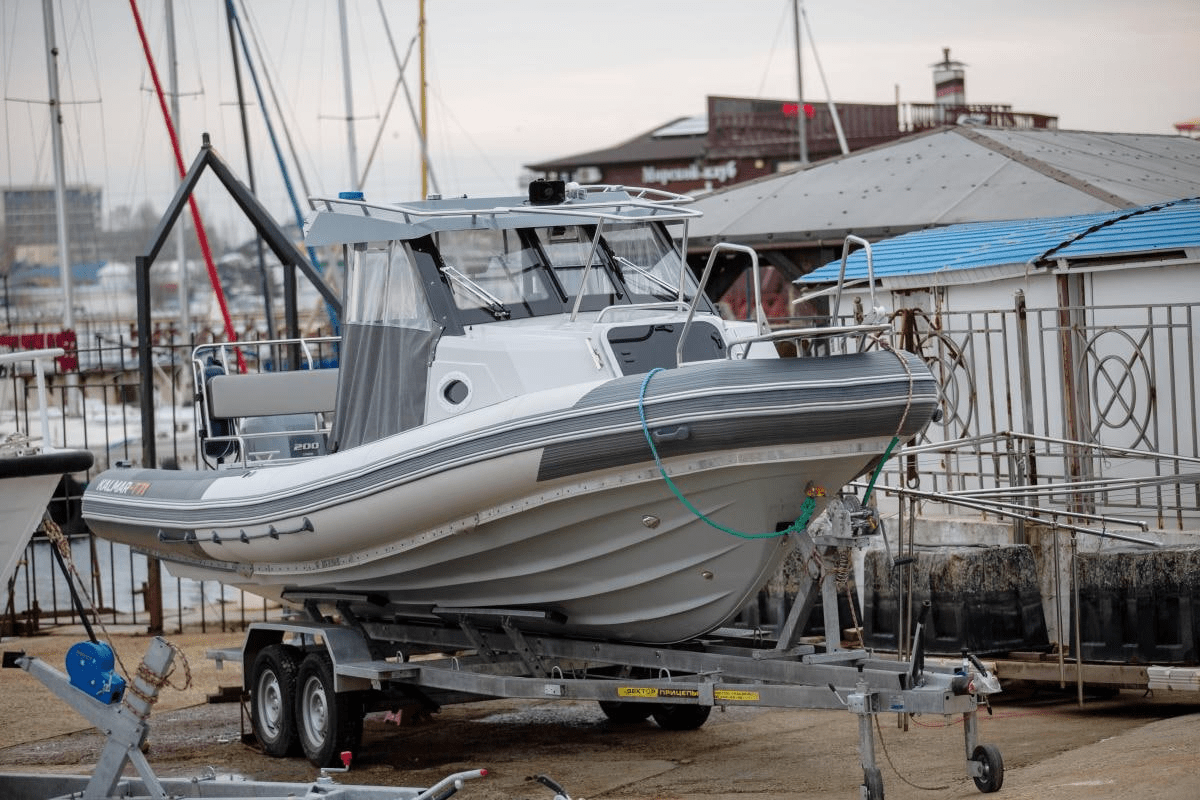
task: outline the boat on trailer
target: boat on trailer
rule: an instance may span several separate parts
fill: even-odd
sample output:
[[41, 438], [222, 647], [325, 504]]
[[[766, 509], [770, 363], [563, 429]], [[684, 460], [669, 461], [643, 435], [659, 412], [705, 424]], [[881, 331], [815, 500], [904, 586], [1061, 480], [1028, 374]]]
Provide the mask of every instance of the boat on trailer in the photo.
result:
[[0, 355], [0, 370], [19, 370], [23, 364], [30, 363], [35, 377], [38, 407], [35, 419], [40, 422], [40, 438], [31, 430], [17, 430], [19, 403], [13, 403], [14, 425], [0, 441], [0, 581], [9, 581], [33, 533], [41, 523], [49, 502], [63, 475], [89, 469], [94, 462], [91, 451], [51, 447], [50, 443], [45, 374], [46, 362], [65, 353], [60, 347], [12, 352]]
[[83, 498], [83, 515], [96, 533], [162, 559], [176, 573], [319, 609], [335, 608], [362, 620], [439, 620], [469, 614], [518, 619], [523, 630], [644, 643], [678, 643], [714, 630], [733, 618], [775, 572], [795, 537], [846, 483], [878, 466], [894, 444], [919, 434], [937, 411], [938, 386], [920, 358], [886, 346], [887, 322], [772, 331], [756, 294], [753, 322], [724, 320], [703, 292], [715, 259], [730, 254], [749, 260], [758, 287], [758, 258], [750, 248], [726, 244], [715, 248], [698, 283], [685, 263], [689, 198], [664, 192], [537, 181], [527, 197], [434, 199], [397, 205], [368, 202], [357, 192], [320, 200], [304, 231], [309, 246], [341, 246], [347, 275], [337, 368], [323, 368], [314, 341], [273, 341], [272, 369], [238, 375], [233, 344], [201, 346], [192, 360], [206, 469], [186, 471], [117, 466], [92, 478]]

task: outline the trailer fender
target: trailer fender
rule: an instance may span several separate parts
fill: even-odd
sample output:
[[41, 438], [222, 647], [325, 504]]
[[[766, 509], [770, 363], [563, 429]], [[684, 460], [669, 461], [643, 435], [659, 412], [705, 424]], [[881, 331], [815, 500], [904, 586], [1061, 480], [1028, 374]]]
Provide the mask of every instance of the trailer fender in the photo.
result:
[[363, 634], [346, 626], [330, 623], [298, 622], [263, 622], [251, 624], [242, 647], [243, 689], [250, 691], [252, 678], [249, 667], [263, 648], [299, 637], [302, 641], [300, 647], [307, 652], [323, 649], [329, 656], [334, 672], [334, 690], [338, 693], [371, 689], [372, 685], [369, 679], [340, 674], [340, 667], [351, 663], [372, 661], [372, 657], [368, 643]]

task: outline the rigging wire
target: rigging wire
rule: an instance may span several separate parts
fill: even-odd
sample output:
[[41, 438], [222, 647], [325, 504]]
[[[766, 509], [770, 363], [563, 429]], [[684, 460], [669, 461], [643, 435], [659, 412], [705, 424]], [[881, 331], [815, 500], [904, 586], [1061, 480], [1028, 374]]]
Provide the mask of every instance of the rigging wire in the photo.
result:
[[[60, 3], [58, 7], [61, 13], [60, 17], [64, 43], [59, 49], [66, 93], [73, 97], [78, 97], [73, 66], [74, 62], [69, 56], [77, 50], [71, 43], [83, 38], [82, 11], [78, 9], [72, 20], [72, 26], [68, 26], [65, 3]], [[87, 163], [83, 146], [85, 139], [82, 127], [82, 111], [68, 115], [62, 114], [62, 124], [74, 131], [74, 137], [63, 137], [72, 146], [74, 158], [64, 165], [64, 179], [70, 183], [65, 171], [68, 166], [74, 167], [77, 185], [89, 186]], [[68, 264], [71, 250], [89, 255], [85, 260], [94, 261], [99, 259], [98, 231], [93, 228], [93, 234], [89, 241], [81, 241], [79, 226], [72, 229], [72, 236], [68, 243]], [[81, 101], [63, 102], [60, 95], [60, 106], [70, 105], [79, 106]], [[86, 53], [92, 50], [85, 39], [81, 49]], [[99, 75], [93, 58], [93, 74]], [[82, 101], [89, 104], [98, 101]]]
[[782, 4], [782, 12], [779, 21], [775, 27], [775, 35], [772, 40], [770, 47], [767, 54], [766, 61], [755, 96], [762, 97], [764, 90], [770, 71], [775, 51], [782, 33], [786, 28], [786, 22], [790, 14], [790, 8], [791, 4], [790, 0], [785, 0]]
[[[240, 20], [232, 0], [227, 0], [230, 13], [239, 38], [243, 54], [246, 60], [248, 70], [257, 95], [265, 126], [277, 160], [298, 228], [303, 231], [304, 217], [297, 201], [290, 174], [272, 124], [258, 76]], [[335, 334], [339, 331], [340, 327], [336, 310], [326, 301], [326, 309]], [[319, 274], [324, 271], [314, 248], [310, 245], [305, 246], [313, 266]]]
[[[226, 336], [230, 342], [237, 342], [237, 334], [230, 317], [226, 300], [216, 269], [206, 233], [195, 198], [190, 194], [188, 200], [197, 235], [226, 329]], [[139, 12], [137, 6], [136, 0], [129, 0], [130, 4], [149, 70], [159, 99], [159, 103], [175, 155], [177, 167], [181, 176], [185, 176], [187, 172], [184, 166], [178, 141], [172, 121], [165, 102], [165, 98]], [[241, 349], [237, 348], [237, 358], [240, 372], [246, 373], [245, 357]], [[142, 330], [141, 335], [148, 336], [150, 332]]]
[[[99, 139], [101, 158], [101, 173], [103, 175], [102, 186], [110, 186], [111, 174], [109, 164], [107, 130], [104, 113], [105, 107], [103, 93], [98, 78], [101, 72], [96, 44], [94, 19], [92, 5], [88, 4], [87, 30], [88, 34], [87, 40], [88, 44], [87, 51], [91, 57], [90, 61], [93, 76], [97, 76], [96, 88], [97, 92], [97, 111], [99, 118]], [[83, 134], [80, 130], [79, 138], [82, 142]]]
[[441, 193], [428, 156], [428, 142], [422, 131], [405, 75], [413, 50], [420, 36], [419, 30], [410, 40], [403, 59], [399, 57], [382, 2], [378, 0], [379, 9], [388, 43], [398, 71], [398, 77], [391, 94], [363, 173], [364, 181], [373, 161], [399, 89], [403, 88], [406, 101], [418, 139], [420, 160], [429, 177], [434, 192]]
[[[282, 96], [289, 105], [285, 107], [291, 128], [300, 133], [300, 154], [304, 156], [306, 168], [304, 174], [315, 176], [317, 189], [305, 191], [307, 195], [320, 194], [323, 171], [315, 154], [311, 142], [306, 140], [304, 133], [305, 129], [312, 130], [312, 126], [303, 125], [295, 105], [290, 99], [298, 93], [294, 90], [289, 94], [287, 84], [283, 82], [286, 75], [299, 76], [300, 96], [307, 97], [305, 90], [311, 91], [310, 86], [312, 81], [306, 80], [302, 69], [309, 63], [307, 57], [308, 49], [286, 48], [282, 51], [285, 57], [294, 52], [298, 63], [288, 64], [281, 62], [273, 63], [275, 74], [279, 76], [283, 89]], [[312, 30], [311, 15], [311, 6], [306, 3], [300, 6], [304, 13], [293, 23], [300, 32]], [[321, 134], [319, 124], [316, 128], [317, 141], [319, 145]], [[324, 36], [324, 30], [319, 24], [316, 29]], [[306, 102], [304, 106], [306, 110], [315, 107]], [[298, 154], [295, 159], [298, 165], [302, 162]], [[324, 81], [315, 81], [320, 85]]]
[[250, 40], [254, 46], [255, 56], [262, 67], [262, 72], [275, 110], [280, 119], [280, 125], [299, 179], [304, 197], [309, 200], [309, 207], [312, 208], [311, 198], [312, 194], [307, 181], [306, 172], [300, 160], [291, 131], [293, 126], [289, 125], [272, 77], [271, 65], [266, 56], [259, 37], [256, 24], [245, 1], [241, 0], [241, 15], [245, 20], [245, 26], [249, 32]]
[[[0, 77], [0, 86], [3, 90], [4, 108], [4, 141], [6, 174], [11, 184], [13, 175], [12, 152], [12, 143], [13, 139], [8, 108], [10, 102], [9, 93], [9, 84], [10, 76], [14, 75], [12, 67], [12, 60], [15, 48], [7, 47], [4, 68]], [[8, 9], [12, 6], [0, 4], [0, 17], [3, 21], [0, 31], [5, 42], [14, 41], [17, 22], [17, 14], [13, 15], [11, 29], [9, 23]]]
[[[507, 186], [511, 184], [512, 178], [502, 175], [491, 157], [490, 153], [482, 148], [471, 135], [470, 131], [453, 113], [438, 92], [431, 90], [430, 94], [447, 120], [453, 123], [470, 145], [479, 155], [494, 177]], [[442, 152], [452, 152], [452, 147], [447, 133], [443, 131], [442, 135]], [[464, 181], [460, 172], [456, 176], [460, 184]], [[451, 166], [454, 166], [454, 161], [450, 160]]]

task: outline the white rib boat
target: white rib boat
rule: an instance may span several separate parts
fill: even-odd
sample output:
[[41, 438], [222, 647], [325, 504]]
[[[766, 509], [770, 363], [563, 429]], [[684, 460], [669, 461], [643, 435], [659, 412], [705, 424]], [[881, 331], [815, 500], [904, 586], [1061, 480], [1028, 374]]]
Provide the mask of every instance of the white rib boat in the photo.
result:
[[[31, 364], [36, 382], [38, 409], [34, 418], [40, 421], [40, 440], [30, 431], [20, 431], [14, 418], [12, 427], [0, 441], [0, 582], [8, 582], [32, 535], [39, 526], [55, 488], [64, 474], [86, 470], [92, 466], [93, 456], [89, 451], [57, 449], [49, 446], [49, 424], [44, 370], [47, 361], [63, 355], [64, 351], [58, 347], [0, 354], [0, 369], [19, 369], [25, 364]], [[20, 403], [13, 403], [14, 416], [19, 417]]]
[[[536, 182], [527, 198], [431, 200], [403, 205], [372, 204], [354, 196], [323, 200], [305, 229], [309, 245], [343, 245], [348, 274], [339, 367], [237, 375], [230, 346], [216, 345], [195, 352], [195, 369], [209, 468], [197, 472], [115, 467], [92, 479], [83, 499], [83, 513], [94, 532], [160, 557], [178, 574], [221, 581], [249, 591], [367, 619], [433, 619], [469, 615], [517, 620], [520, 627], [635, 642], [674, 643], [711, 631], [733, 617], [778, 567], [797, 531], [846, 483], [876, 466], [893, 443], [919, 434], [935, 412], [938, 388], [920, 358], [886, 348], [824, 356], [779, 357], [779, 350], [828, 351], [831, 338], [881, 333], [887, 324], [771, 332], [759, 308], [757, 323], [732, 323], [718, 316], [680, 257], [686, 246], [687, 198], [657, 192]], [[751, 259], [757, 285], [757, 259], [748, 248], [721, 246]], [[666, 225], [683, 229], [678, 248]]]

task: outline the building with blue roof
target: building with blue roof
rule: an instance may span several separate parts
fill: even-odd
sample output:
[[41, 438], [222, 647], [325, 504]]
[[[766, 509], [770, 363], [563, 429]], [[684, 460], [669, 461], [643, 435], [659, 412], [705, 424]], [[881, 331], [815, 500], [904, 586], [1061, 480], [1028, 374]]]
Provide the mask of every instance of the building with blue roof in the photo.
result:
[[[1118, 214], [1183, 198], [1200, 197], [1200, 141], [1179, 136], [1050, 130], [1018, 130], [966, 125], [951, 125], [719, 191], [698, 199], [695, 207], [705, 215], [689, 226], [689, 262], [698, 275], [713, 244], [726, 241], [756, 248], [762, 261], [792, 281], [838, 257], [847, 233], [873, 242], [925, 229], [955, 226], [968, 231], [971, 223], [996, 223], [1016, 229], [1015, 219], [1037, 226], [1048, 218]], [[716, 298], [741, 281], [746, 260], [730, 258], [716, 264], [709, 290]]]
[[[1080, 271], [1151, 266], [1195, 267], [1200, 256], [1200, 198], [1189, 198], [1109, 212], [997, 222], [971, 223], [924, 229], [872, 244], [872, 267], [877, 287], [887, 290], [925, 289], [1052, 274], [1065, 270]], [[807, 285], [836, 283], [842, 265], [839, 258], [800, 278], [796, 283]], [[865, 281], [868, 275], [867, 249], [859, 249], [846, 259], [846, 281]]]

